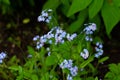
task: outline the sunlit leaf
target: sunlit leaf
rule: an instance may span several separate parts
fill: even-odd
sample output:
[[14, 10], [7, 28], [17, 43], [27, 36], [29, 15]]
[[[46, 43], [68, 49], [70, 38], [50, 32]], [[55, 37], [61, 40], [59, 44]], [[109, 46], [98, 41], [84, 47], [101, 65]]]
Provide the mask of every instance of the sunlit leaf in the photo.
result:
[[106, 1], [105, 0], [104, 6], [102, 8], [102, 13], [101, 11], [104, 22], [107, 34], [108, 35], [110, 35], [110, 33], [117, 23], [119, 22], [120, 18], [120, 9], [117, 7], [113, 5]]
[[113, 3], [116, 5], [114, 6], [120, 7], [120, 0], [113, 0]]
[[47, 57], [46, 60], [45, 64], [48, 66], [54, 65], [57, 61], [57, 57], [53, 55], [51, 55]]
[[68, 12], [68, 17], [76, 13], [77, 12], [78, 12], [84, 9], [90, 4], [92, 0], [73, 0], [72, 3], [72, 4]]
[[77, 31], [82, 25], [87, 17], [87, 9], [84, 10], [80, 12], [77, 20], [72, 23], [68, 29], [68, 31], [72, 33]]
[[102, 58], [97, 62], [101, 63], [109, 59], [109, 57], [104, 57]]
[[89, 17], [90, 19], [94, 17], [100, 10], [103, 4], [104, 0], [93, 0], [93, 1], [89, 7]]
[[32, 80], [39, 80], [37, 75], [31, 75]]

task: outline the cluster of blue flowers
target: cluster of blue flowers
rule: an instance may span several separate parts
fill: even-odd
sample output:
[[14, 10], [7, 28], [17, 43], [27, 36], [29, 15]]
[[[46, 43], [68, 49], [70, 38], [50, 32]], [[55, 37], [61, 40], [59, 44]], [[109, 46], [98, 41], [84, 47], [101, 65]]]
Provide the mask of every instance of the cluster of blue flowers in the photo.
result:
[[6, 57], [6, 53], [2, 52], [0, 54], [0, 65], [2, 63], [4, 58]]
[[[66, 41], [71, 41], [78, 36], [77, 35], [76, 33], [71, 34], [67, 33], [58, 26], [57, 26], [55, 27], [54, 27], [46, 34], [42, 36], [40, 36], [38, 35], [33, 38], [33, 41], [37, 42], [36, 43], [36, 48], [38, 49], [42, 48], [45, 44], [56, 44], [54, 45], [62, 44]], [[78, 67], [77, 66], [73, 66], [73, 60], [70, 59], [68, 60], [65, 59], [60, 65], [61, 68], [63, 69], [67, 69], [71, 72], [67, 75], [67, 80], [73, 80], [73, 77], [77, 75], [78, 71]], [[85, 24], [86, 27], [84, 28], [82, 33], [85, 33], [85, 40], [88, 41], [92, 42], [93, 40], [92, 35], [93, 33], [96, 29], [97, 28], [95, 23], [88, 23], [90, 24]], [[41, 14], [38, 18], [39, 23], [40, 22], [42, 21], [48, 23], [49, 23], [52, 18], [49, 14], [50, 13], [53, 11], [50, 9], [47, 10], [43, 10]], [[102, 51], [103, 46], [102, 43], [97, 42], [96, 44], [95, 51], [96, 49], [95, 57], [97, 58], [103, 54], [103, 49]], [[80, 52], [80, 56], [84, 59], [88, 59], [89, 55], [89, 53], [88, 49], [84, 48], [82, 52]], [[51, 51], [49, 46], [48, 48], [47, 46], [46, 51], [48, 51], [48, 56], [52, 55], [51, 54]]]
[[52, 18], [52, 17], [48, 14], [52, 12], [52, 9], [47, 9], [49, 10], [44, 10], [42, 11], [40, 16], [38, 16], [38, 20], [39, 22], [43, 21], [44, 22], [49, 23]]
[[39, 49], [44, 46], [45, 43], [53, 44], [57, 45], [59, 43], [64, 43], [66, 39], [67, 40], [70, 41], [74, 39], [77, 35], [76, 33], [69, 35], [71, 34], [67, 33], [64, 31], [59, 27], [55, 27], [50, 30], [52, 31], [50, 31], [46, 34], [42, 36], [40, 36], [38, 35], [33, 38], [33, 41], [37, 41], [36, 45], [37, 43], [36, 48]]
[[88, 26], [82, 31], [84, 31], [86, 35], [85, 40], [87, 41], [91, 41], [89, 42], [93, 41], [92, 37], [91, 36], [96, 29], [96, 24], [94, 23], [88, 23], [90, 24], [85, 24], [85, 26]]
[[71, 72], [70, 73], [69, 75], [68, 73], [67, 80], [72, 80], [72, 77], [76, 76], [78, 71], [78, 67], [77, 66], [73, 66], [73, 60], [70, 59], [68, 60], [65, 59], [60, 65], [61, 68], [63, 69], [67, 69]]
[[102, 43], [98, 42], [96, 44], [95, 51], [96, 49], [95, 57], [97, 58], [102, 55], [103, 55], [103, 47]]

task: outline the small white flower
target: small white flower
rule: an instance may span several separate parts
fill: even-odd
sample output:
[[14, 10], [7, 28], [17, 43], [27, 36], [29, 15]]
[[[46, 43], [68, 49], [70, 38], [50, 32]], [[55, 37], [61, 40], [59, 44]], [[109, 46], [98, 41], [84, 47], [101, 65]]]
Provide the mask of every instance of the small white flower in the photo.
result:
[[85, 39], [87, 41], [89, 41], [89, 36], [86, 36]]
[[52, 55], [51, 54], [51, 52], [48, 52], [48, 56]]
[[34, 37], [33, 40], [34, 41], [38, 40], [40, 37], [40, 35], [39, 37], [38, 35]]
[[48, 43], [51, 44], [52, 44], [52, 40], [49, 40]]
[[85, 59], [87, 59], [89, 57], [89, 53], [87, 49], [84, 49], [83, 52], [80, 53], [80, 57], [81, 56]]
[[49, 12], [52, 12], [52, 9], [48, 9]]
[[89, 25], [89, 28], [93, 31], [97, 30], [96, 29], [96, 24], [95, 23], [91, 23], [91, 25]]
[[60, 36], [65, 37], [66, 36], [66, 32], [64, 32], [60, 34], [62, 35]]
[[0, 54], [0, 65], [3, 61], [3, 59], [8, 55], [6, 53], [2, 52]]
[[6, 57], [6, 53], [2, 52], [0, 54], [0, 60], [4, 59]]
[[33, 56], [30, 54], [26, 57], [31, 58]]
[[78, 71], [78, 67], [76, 66], [70, 68], [70, 72], [72, 76], [76, 76]]
[[4, 61], [0, 59], [0, 64]]
[[45, 18], [41, 16], [38, 16], [38, 20], [39, 22], [44, 21], [45, 21]]
[[98, 58], [99, 56], [99, 54], [95, 54], [95, 57]]
[[78, 35], [75, 33], [71, 35], [71, 40], [72, 40]]
[[96, 51], [95, 57], [97, 58], [102, 55], [103, 55], [103, 48], [102, 50], [103, 46], [102, 43], [98, 42], [97, 41], [95, 49]]
[[48, 13], [43, 13], [42, 16], [47, 17], [48, 17]]
[[45, 49], [48, 51], [50, 51], [50, 48], [48, 47]]
[[70, 73], [69, 75], [68, 73], [67, 80], [73, 80], [72, 76], [70, 76]]
[[45, 20], [47, 24], [48, 23], [51, 21], [48, 19]]

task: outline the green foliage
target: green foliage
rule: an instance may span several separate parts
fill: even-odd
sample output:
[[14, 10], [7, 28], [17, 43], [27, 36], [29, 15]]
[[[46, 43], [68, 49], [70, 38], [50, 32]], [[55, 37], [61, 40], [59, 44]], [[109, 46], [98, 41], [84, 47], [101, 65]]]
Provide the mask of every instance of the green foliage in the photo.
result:
[[89, 15], [90, 19], [94, 18], [98, 13], [100, 10], [103, 4], [104, 0], [94, 0], [89, 7]]
[[120, 14], [119, 16], [120, 12], [120, 9], [117, 7], [113, 5], [115, 4], [110, 3], [106, 1], [105, 0], [103, 7], [102, 6], [102, 11], [101, 11], [104, 22], [106, 27], [105, 26], [107, 34], [109, 35], [112, 30], [116, 24], [120, 21]]
[[[59, 8], [59, 13], [61, 11], [65, 16], [69, 18], [69, 22], [71, 18], [71, 26], [68, 26], [68, 31], [73, 32], [74, 32], [78, 31], [81, 27], [82, 26], [81, 24], [88, 22], [96, 22], [97, 20], [97, 26], [101, 28], [101, 26], [105, 26], [106, 32], [106, 33], [109, 37], [112, 30], [115, 26], [120, 20], [120, 0], [72, 0], [74, 1], [68, 0], [63, 0], [59, 1], [59, 4], [55, 2], [55, 9], [58, 8]], [[48, 0], [45, 4], [45, 6], [50, 6], [51, 3], [55, 1], [53, 0]], [[83, 14], [85, 10], [89, 10], [84, 14]], [[77, 15], [75, 15], [79, 13], [82, 16]], [[101, 22], [104, 21], [104, 24]], [[58, 11], [58, 10], [56, 11], [57, 13]], [[54, 7], [49, 7], [52, 8]]]
[[93, 0], [80, 0], [82, 1], [78, 0], [73, 0], [72, 2], [72, 6], [71, 4], [70, 8], [68, 12], [68, 16], [70, 16], [76, 13], [77, 12], [78, 12], [86, 8], [92, 1]]
[[109, 69], [110, 71], [106, 73], [105, 78], [105, 79], [112, 80], [110, 79], [115, 80], [119, 80], [120, 78], [120, 63], [116, 64], [118, 65], [114, 64], [109, 64]]
[[4, 14], [9, 11], [10, 3], [10, 1], [8, 0], [0, 0], [0, 9], [2, 12], [2, 14]]
[[105, 61], [109, 59], [109, 57], [104, 57], [102, 58], [97, 62], [102, 63]]
[[[47, 4], [44, 4], [43, 9], [53, 9], [54, 10], [59, 6], [60, 2], [59, 0], [49, 0], [45, 3]], [[54, 6], [53, 4], [54, 2]]]
[[50, 55], [52, 56], [48, 56], [46, 59], [45, 65], [46, 64], [48, 66], [50, 66], [56, 64], [57, 62], [58, 61], [56, 56], [54, 55]]
[[72, 33], [77, 31], [80, 27], [81, 26], [82, 26], [84, 22], [87, 17], [88, 14], [86, 13], [88, 12], [86, 8], [85, 10], [82, 10], [77, 17], [78, 17], [77, 20], [76, 20], [70, 24], [69, 28], [68, 29], [69, 32], [73, 32]]

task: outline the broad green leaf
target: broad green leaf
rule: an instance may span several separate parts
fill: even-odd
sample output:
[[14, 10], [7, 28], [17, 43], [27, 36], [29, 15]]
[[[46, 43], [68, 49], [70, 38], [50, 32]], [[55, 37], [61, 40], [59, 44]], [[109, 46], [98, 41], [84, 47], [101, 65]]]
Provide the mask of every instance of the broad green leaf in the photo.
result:
[[62, 3], [60, 8], [62, 12], [66, 17], [67, 15], [67, 13], [70, 6], [69, 1], [70, 0], [61, 0], [61, 4]]
[[77, 12], [78, 12], [86, 8], [87, 8], [87, 7], [91, 2], [93, 0], [74, 0], [72, 1], [72, 5], [71, 5], [69, 10], [68, 13], [68, 17], [76, 13]]
[[55, 55], [51, 55], [47, 57], [46, 60], [45, 64], [48, 66], [54, 65], [57, 61], [57, 57]]
[[89, 7], [89, 17], [90, 19], [97, 15], [101, 8], [103, 4], [104, 0], [93, 0], [93, 1]]
[[72, 23], [68, 29], [68, 31], [72, 33], [77, 31], [82, 25], [86, 19], [87, 17], [87, 9], [83, 10], [79, 13], [78, 19]]
[[60, 2], [59, 0], [46, 0], [48, 1], [44, 4], [43, 9], [54, 9], [54, 10], [59, 6]]
[[120, 7], [120, 0], [113, 0], [113, 3], [116, 5], [114, 6]]
[[67, 6], [69, 6], [69, 0], [61, 0], [62, 4], [63, 4]]
[[106, 30], [108, 37], [110, 34], [110, 33], [117, 23], [119, 22], [120, 18], [120, 9], [117, 7], [111, 4], [106, 1], [105, 0], [104, 6], [102, 8], [102, 12], [101, 12], [104, 22]]
[[102, 58], [97, 62], [101, 63], [109, 59], [109, 57], [104, 57]]

